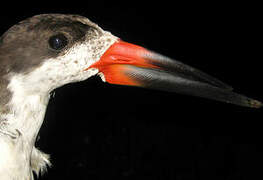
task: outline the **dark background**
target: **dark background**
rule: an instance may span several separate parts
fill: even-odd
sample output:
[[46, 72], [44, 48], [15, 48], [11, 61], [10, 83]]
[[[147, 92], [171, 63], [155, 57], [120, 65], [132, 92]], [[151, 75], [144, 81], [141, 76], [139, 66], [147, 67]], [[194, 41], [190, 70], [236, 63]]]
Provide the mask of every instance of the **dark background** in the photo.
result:
[[[37, 146], [45, 152], [51, 154], [52, 167], [40, 179], [44, 180], [63, 179], [87, 179], [91, 180], [108, 179], [180, 180], [190, 179], [197, 180], [211, 179], [215, 180], [228, 179], [262, 179], [262, 109], [255, 109], [245, 108], [213, 101], [170, 93], [144, 89], [110, 85], [104, 83], [96, 76], [84, 82], [67, 85], [56, 90], [50, 101]], [[166, 1], [160, 1], [148, 3], [141, 1], [106, 2], [101, 1], [67, 2], [39, 2], [35, 1], [28, 4], [16, 4], [1, 6], [0, 18], [1, 22], [1, 33], [19, 21], [36, 14], [47, 13], [56, 13], [79, 14], [87, 17], [115, 35], [126, 41], [140, 45], [198, 68], [220, 79], [233, 86], [237, 92], [263, 100], [262, 91], [262, 15], [259, 4], [225, 3], [209, 3], [183, 4]]]

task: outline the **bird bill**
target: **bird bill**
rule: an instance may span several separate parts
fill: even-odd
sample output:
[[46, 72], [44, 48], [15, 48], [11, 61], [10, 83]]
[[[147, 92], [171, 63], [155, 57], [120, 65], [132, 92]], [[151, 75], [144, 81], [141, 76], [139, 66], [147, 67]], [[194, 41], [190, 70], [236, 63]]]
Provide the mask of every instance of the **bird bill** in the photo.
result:
[[135, 86], [173, 92], [211, 99], [223, 102], [231, 103], [237, 105], [255, 108], [259, 108], [262, 104], [258, 101], [239, 94], [232, 91], [233, 88], [219, 80], [201, 71], [175, 60], [169, 58], [136, 45], [119, 40], [118, 40], [104, 53], [100, 60], [90, 66], [88, 69], [93, 68], [97, 68], [104, 78], [106, 82], [113, 84]]

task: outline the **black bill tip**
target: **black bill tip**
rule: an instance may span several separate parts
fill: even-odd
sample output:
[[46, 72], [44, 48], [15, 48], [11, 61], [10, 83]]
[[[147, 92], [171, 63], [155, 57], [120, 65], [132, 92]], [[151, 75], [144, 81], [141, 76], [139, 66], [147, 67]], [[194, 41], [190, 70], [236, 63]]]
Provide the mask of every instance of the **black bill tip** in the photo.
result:
[[127, 69], [126, 74], [133, 79], [141, 84], [142, 87], [173, 92], [199, 97], [201, 97], [209, 99], [223, 102], [237, 105], [245, 107], [255, 108], [259, 108], [263, 106], [262, 102], [259, 101], [234, 92], [224, 88], [220, 88], [211, 84], [190, 79], [187, 78], [180, 73], [178, 74], [168, 72], [157, 69], [151, 69], [131, 66]]
[[259, 100], [249, 99], [248, 101], [248, 105], [249, 104], [251, 108], [261, 108], [263, 106], [262, 102], [258, 101]]

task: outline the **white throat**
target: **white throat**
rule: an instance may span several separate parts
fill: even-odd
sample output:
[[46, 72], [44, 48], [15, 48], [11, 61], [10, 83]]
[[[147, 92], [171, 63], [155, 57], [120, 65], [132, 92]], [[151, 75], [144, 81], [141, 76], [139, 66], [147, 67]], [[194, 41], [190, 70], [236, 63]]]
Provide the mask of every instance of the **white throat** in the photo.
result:
[[38, 174], [40, 171], [44, 171], [46, 167], [46, 164], [49, 165], [49, 156], [44, 154], [38, 150], [34, 146], [36, 137], [42, 124], [49, 99], [49, 93], [45, 92], [40, 92], [36, 93], [30, 92], [25, 88], [23, 86], [20, 76], [13, 76], [9, 83], [8, 88], [12, 93], [12, 97], [8, 105], [9, 110], [7, 114], [1, 115], [0, 130], [0, 160], [1, 158], [0, 167], [6, 167], [4, 168], [0, 168], [0, 177], [5, 179], [9, 179], [14, 178], [25, 180], [29, 177], [29, 174], [33, 180], [32, 170]]
[[5, 115], [8, 123], [8, 126], [19, 131], [25, 140], [32, 145], [34, 145], [35, 139], [44, 119], [45, 113], [49, 99], [49, 93], [45, 91], [39, 91], [37, 92], [31, 91], [25, 88], [20, 80], [22, 78], [19, 76], [14, 76], [11, 80], [8, 86], [12, 93], [12, 97], [10, 102], [8, 105], [10, 109], [9, 114]]

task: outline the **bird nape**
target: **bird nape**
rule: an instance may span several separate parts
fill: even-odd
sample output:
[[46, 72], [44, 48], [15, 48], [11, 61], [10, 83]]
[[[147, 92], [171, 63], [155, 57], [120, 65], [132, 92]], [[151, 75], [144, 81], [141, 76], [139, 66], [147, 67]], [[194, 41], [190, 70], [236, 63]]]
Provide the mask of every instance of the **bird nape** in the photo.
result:
[[84, 17], [76, 15], [50, 14], [42, 14], [27, 19], [12, 27], [2, 35], [0, 43], [0, 154], [0, 179], [33, 179], [33, 171], [37, 174], [44, 171], [49, 163], [49, 156], [34, 147], [36, 138], [43, 121], [50, 94], [56, 88], [72, 82], [83, 81], [96, 74], [100, 76], [103, 81], [114, 84], [143, 87], [201, 97], [246, 107], [257, 108], [261, 107], [263, 103], [232, 91], [233, 88], [219, 80], [201, 71], [177, 61], [148, 50], [142, 47], [125, 42], [108, 32], [103, 30], [97, 25]]

